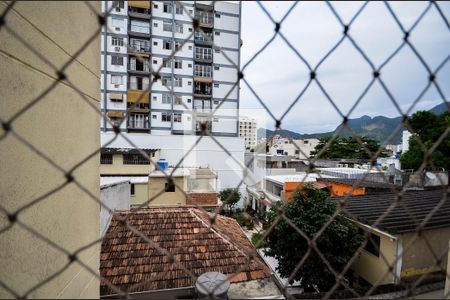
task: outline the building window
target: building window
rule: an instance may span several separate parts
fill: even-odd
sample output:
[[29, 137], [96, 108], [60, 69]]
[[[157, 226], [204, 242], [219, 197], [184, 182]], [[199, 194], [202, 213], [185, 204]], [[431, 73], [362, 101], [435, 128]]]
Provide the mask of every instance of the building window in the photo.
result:
[[154, 46], [157, 46], [158, 44], [157, 40], [156, 42], [155, 40], [153, 43]]
[[154, 8], [157, 9], [158, 9], [158, 5], [156, 4], [154, 4]]
[[188, 68], [192, 68], [192, 64], [188, 64]]
[[176, 43], [175, 41], [175, 51], [176, 51], [180, 50], [181, 46], [181, 43], [177, 41]]
[[181, 15], [183, 14], [183, 7], [181, 3], [177, 2], [175, 6], [175, 13]]
[[192, 32], [192, 28], [190, 26], [188, 29], [189, 32]]
[[171, 86], [171, 77], [169, 76], [163, 76], [162, 79], [162, 85], [165, 86]]
[[177, 69], [181, 69], [182, 67], [182, 60], [175, 60], [174, 68]]
[[214, 87], [218, 88], [219, 86], [219, 84], [218, 83], [214, 83]]
[[137, 154], [123, 154], [123, 162], [124, 164], [133, 165], [146, 165], [150, 164], [150, 161], [139, 153]]
[[153, 64], [157, 64], [158, 63], [157, 60], [153, 60]]
[[172, 24], [173, 26], [172, 22], [170, 22], [164, 21], [163, 24], [163, 31], [171, 32], [172, 30]]
[[175, 185], [174, 183], [170, 184], [166, 182], [165, 185], [165, 192], [175, 192]]
[[162, 97], [162, 103], [165, 104], [171, 104], [172, 102], [172, 96], [169, 94], [163, 94]]
[[170, 122], [171, 120], [171, 114], [167, 112], [163, 112], [162, 115], [162, 122]]
[[150, 33], [150, 28], [149, 23], [141, 21], [133, 20], [131, 20], [131, 28], [130, 26], [131, 31], [141, 33], [146, 33], [146, 34]]
[[190, 50], [192, 50], [192, 45], [189, 45], [188, 48]]
[[174, 118], [174, 122], [181, 123], [182, 121], [182, 114], [180, 113], [175, 113], [173, 114]]
[[123, 44], [123, 38], [116, 37], [112, 37], [112, 46], [123, 46], [124, 42]]
[[169, 40], [164, 40], [163, 43], [163, 49], [170, 50], [171, 50], [172, 46], [172, 42]]
[[171, 68], [172, 66], [172, 59], [168, 58], [163, 58], [163, 67], [166, 67]]
[[214, 66], [214, 70], [219, 70], [221, 68], [218, 66]]
[[147, 90], [149, 87], [149, 79], [148, 77], [144, 77], [130, 76], [129, 81], [129, 89], [134, 90]]
[[177, 87], [182, 87], [182, 78], [179, 77], [175, 77], [174, 80], [174, 86]]
[[[368, 235], [368, 237], [367, 242], [364, 248], [366, 251], [378, 257], [380, 256], [380, 237], [377, 235], [372, 233]], [[361, 230], [360, 229], [361, 234], [363, 234], [365, 233]]]
[[188, 81], [188, 86], [192, 86], [192, 82], [190, 81]]
[[154, 22], [153, 25], [154, 27], [158, 27], [158, 23]]
[[188, 101], [186, 102], [191, 103], [192, 100], [190, 98], [186, 100]]
[[118, 75], [112, 75], [111, 78], [111, 84], [117, 85], [121, 85], [122, 83], [122, 76]]
[[112, 159], [113, 161], [112, 154], [105, 153], [101, 153], [100, 158], [100, 163], [103, 164], [112, 164]]
[[215, 34], [216, 36], [220, 36], [220, 32], [217, 32], [216, 30]]
[[216, 18], [220, 18], [222, 16], [220, 14], [216, 13], [215, 16]]
[[172, 13], [173, 9], [173, 7], [171, 3], [167, 3], [167, 2], [163, 4], [163, 12], [166, 13]]
[[182, 105], [182, 98], [179, 96], [175, 96], [174, 101], [174, 105]]
[[130, 184], [130, 194], [131, 196], [135, 196], [135, 184]]
[[114, 65], [122, 66], [123, 64], [123, 57], [121, 56], [111, 56], [111, 64]]
[[175, 32], [179, 33], [183, 33], [183, 24], [177, 23], [175, 23]]
[[152, 119], [157, 119], [157, 115], [152, 115]]
[[124, 8], [124, 1], [119, 1], [115, 2], [115, 7], [118, 8]]
[[148, 129], [149, 127], [149, 121], [148, 116], [149, 115], [140, 113], [141, 114], [135, 113], [131, 113], [128, 118], [128, 126], [129, 128], [140, 129]]

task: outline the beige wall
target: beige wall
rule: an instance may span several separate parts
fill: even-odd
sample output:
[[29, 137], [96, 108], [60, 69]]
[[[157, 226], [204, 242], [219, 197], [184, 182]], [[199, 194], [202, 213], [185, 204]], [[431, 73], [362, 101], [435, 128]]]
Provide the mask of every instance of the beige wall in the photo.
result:
[[[365, 280], [372, 284], [386, 284], [395, 282], [395, 277], [391, 272], [382, 279], [388, 270], [389, 266], [394, 263], [398, 240], [389, 238], [390, 237], [377, 233], [373, 233], [380, 237], [380, 256], [378, 257], [363, 249], [354, 263], [352, 267], [356, 276], [361, 276]], [[385, 261], [382, 256], [382, 255], [384, 255]]]
[[131, 196], [131, 204], [134, 205], [138, 205], [148, 201], [148, 184], [146, 183], [141, 183], [137, 184], [136, 182], [135, 187], [135, 195], [133, 196]]
[[[406, 250], [403, 255], [402, 266], [402, 278], [410, 276], [420, 275], [424, 273], [442, 270], [445, 270], [447, 263], [447, 253], [448, 241], [450, 237], [450, 228], [439, 228], [441, 229], [427, 230], [422, 231], [422, 235], [420, 236], [414, 241], [409, 250], [406, 249], [411, 242], [415, 237], [415, 233], [411, 233], [400, 235], [403, 242], [404, 251]], [[435, 259], [430, 249], [427, 245], [426, 241], [427, 241], [437, 256], [443, 255], [442, 258], [442, 262], [441, 266], [429, 267], [435, 264], [434, 263]]]
[[[123, 154], [113, 154], [113, 163], [109, 165], [105, 164], [100, 164], [100, 175], [121, 175], [125, 176], [142, 175], [147, 175], [154, 171], [155, 167], [153, 163], [149, 165], [131, 165], [123, 164]], [[155, 156], [150, 158], [156, 163], [159, 159], [159, 151], [156, 151]]]
[[[174, 181], [176, 185], [175, 188], [175, 192], [165, 192], [160, 195], [154, 199], [149, 203], [149, 206], [178, 205], [186, 205], [186, 199], [184, 193], [177, 187], [183, 187], [183, 190], [186, 190], [186, 177], [173, 177]], [[165, 184], [168, 180], [164, 177], [149, 177], [148, 189], [149, 187], [148, 197], [151, 198], [158, 194], [165, 188]]]
[[445, 294], [443, 295], [447, 295], [446, 299], [450, 299], [450, 264], [448, 263], [450, 260], [450, 239], [448, 247], [449, 246], [447, 262], [447, 274], [445, 286]]
[[[100, 117], [71, 87], [64, 83], [58, 83], [55, 88], [38, 103], [11, 124], [12, 129], [67, 171], [72, 167], [100, 147], [99, 131]], [[6, 23], [34, 48], [60, 69], [70, 58], [68, 54], [74, 54], [95, 32], [98, 27], [97, 16], [82, 2], [26, 2], [18, 1], [6, 18]], [[18, 219], [66, 249], [73, 251], [99, 238], [99, 216], [100, 206], [72, 183], [42, 201], [19, 214]], [[1, 162], [0, 167], [0, 205], [12, 212], [65, 182], [64, 175], [17, 140], [11, 133], [0, 141]], [[0, 281], [21, 295], [67, 264], [68, 257], [16, 224], [12, 228], [0, 234]], [[7, 120], [28, 104], [55, 81], [55, 71], [2, 28], [0, 32], [0, 63], [2, 99], [0, 103], [0, 119]], [[99, 280], [75, 262], [60, 275], [30, 294], [29, 298], [76, 298], [80, 297], [99, 298]], [[92, 105], [99, 107], [100, 37], [95, 39], [70, 67], [65, 72], [70, 80], [84, 93]], [[94, 196], [99, 197], [99, 173], [98, 169], [99, 155], [95, 155], [72, 174]], [[98, 275], [100, 245], [96, 244], [78, 255]], [[9, 224], [5, 215], [0, 211], [0, 229]], [[0, 298], [10, 298], [14, 296], [0, 286]], [[33, 24], [61, 47], [58, 47], [23, 18]], [[90, 2], [99, 12], [101, 2]], [[0, 14], [4, 11], [7, 4], [0, 2]], [[0, 128], [0, 136], [6, 133]]]

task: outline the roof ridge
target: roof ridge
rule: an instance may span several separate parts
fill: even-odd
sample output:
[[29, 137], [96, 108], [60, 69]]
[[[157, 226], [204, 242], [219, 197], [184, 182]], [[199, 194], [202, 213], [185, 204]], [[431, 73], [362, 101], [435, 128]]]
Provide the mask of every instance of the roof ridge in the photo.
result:
[[210, 229], [217, 235], [227, 243], [229, 244], [246, 257], [249, 258], [249, 256], [241, 249], [231, 242], [226, 238], [210, 225], [206, 223], [203, 219], [194, 212], [193, 209], [189, 208], [190, 213], [195, 217], [203, 224], [205, 225]]

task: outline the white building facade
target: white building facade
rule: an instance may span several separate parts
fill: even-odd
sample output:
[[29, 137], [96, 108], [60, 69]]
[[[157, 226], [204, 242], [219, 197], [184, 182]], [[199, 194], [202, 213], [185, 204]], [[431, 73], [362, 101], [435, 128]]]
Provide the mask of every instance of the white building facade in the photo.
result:
[[[221, 188], [236, 187], [242, 179], [245, 149], [243, 140], [239, 136], [239, 86], [241, 9], [240, 3], [216, 1], [119, 1], [102, 1], [102, 10], [110, 13], [107, 19], [108, 30], [102, 32], [101, 73], [101, 107], [103, 115], [100, 126], [103, 145], [120, 148], [134, 147], [141, 148], [156, 147], [161, 150], [160, 157], [166, 159], [172, 166], [187, 167], [211, 167], [218, 175]], [[107, 118], [120, 127], [122, 133], [132, 144], [120, 137], [109, 143], [115, 136], [114, 129]], [[206, 133], [199, 144], [195, 142], [206, 129]], [[227, 154], [217, 143], [228, 149]]]
[[321, 142], [317, 139], [303, 139], [293, 140], [288, 138], [284, 138], [280, 136], [274, 136], [272, 141], [272, 145], [269, 150], [269, 153], [273, 155], [285, 155], [292, 156], [299, 159], [306, 159], [310, 158], [311, 152], [315, 150], [315, 147]]
[[257, 144], [257, 125], [256, 120], [245, 116], [241, 116], [239, 119], [239, 133], [240, 137], [244, 139], [245, 143], [245, 147], [248, 149], [253, 149]]
[[112, 127], [107, 120], [107, 116], [120, 125], [121, 131], [145, 133], [156, 135], [199, 135], [205, 126], [212, 135], [217, 136], [238, 137], [239, 82], [238, 73], [240, 62], [240, 17], [241, 7], [239, 3], [202, 1], [118, 1], [116, 7], [114, 1], [102, 1], [102, 9], [110, 13], [107, 19], [108, 30], [102, 32], [101, 77], [101, 108], [105, 115], [101, 123], [101, 132], [112, 131]]

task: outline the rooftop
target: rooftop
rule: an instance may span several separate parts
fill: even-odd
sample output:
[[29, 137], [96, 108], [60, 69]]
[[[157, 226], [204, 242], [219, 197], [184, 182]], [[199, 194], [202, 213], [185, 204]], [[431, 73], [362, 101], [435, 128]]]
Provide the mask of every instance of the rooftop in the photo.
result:
[[132, 184], [143, 183], [147, 183], [148, 181], [148, 177], [146, 176], [101, 176], [100, 179], [100, 186], [109, 185], [128, 181]]
[[400, 187], [390, 183], [377, 182], [371, 181], [354, 179], [334, 178], [322, 178], [318, 180], [320, 180], [324, 182], [332, 182], [353, 186], [358, 187], [373, 188], [375, 189], [392, 190], [398, 191], [402, 188]]
[[[205, 272], [216, 271], [232, 276], [229, 280], [233, 283], [251, 281], [270, 277], [270, 270], [259, 256], [235, 220], [221, 215], [217, 216], [214, 225], [210, 225], [210, 214], [194, 208], [142, 208], [137, 210], [116, 212], [110, 226], [107, 231], [101, 247], [100, 272], [103, 277], [122, 290], [132, 293], [194, 286], [196, 278]], [[145, 241], [116, 219], [116, 217], [125, 217], [130, 225], [150, 239], [150, 243]], [[101, 296], [115, 294], [102, 279], [101, 286]], [[174, 264], [160, 249], [168, 250], [174, 257]], [[187, 273], [184, 269], [190, 270], [192, 276]]]
[[142, 151], [146, 153], [149, 153], [158, 151], [160, 149], [141, 148], [140, 149], [123, 147], [124, 148], [103, 148], [101, 149], [101, 153], [106, 154], [137, 154], [141, 152], [139, 151]]
[[315, 182], [320, 178], [328, 178], [328, 176], [314, 173], [299, 172], [294, 174], [272, 175], [264, 177], [266, 178], [266, 179], [271, 181], [282, 185], [286, 182]]
[[[349, 217], [353, 218], [360, 222], [372, 226], [392, 205], [393, 207], [375, 227], [390, 234], [401, 234], [411, 232], [415, 232], [420, 223], [424, 221], [428, 214], [436, 207], [439, 207], [429, 218], [425, 224], [424, 229], [432, 229], [446, 227], [450, 227], [450, 202], [448, 198], [448, 191], [441, 189], [418, 191], [406, 191], [400, 201], [396, 205], [397, 194], [393, 193], [368, 194], [360, 196], [351, 196], [346, 199], [344, 209], [350, 213]], [[447, 199], [441, 203], [440, 202], [445, 196]], [[343, 198], [335, 198], [337, 200]]]

